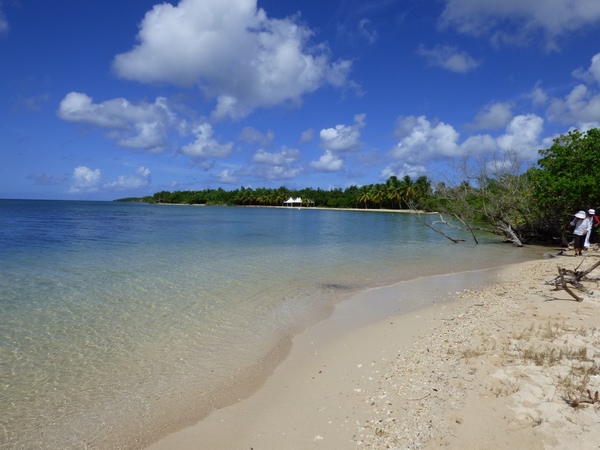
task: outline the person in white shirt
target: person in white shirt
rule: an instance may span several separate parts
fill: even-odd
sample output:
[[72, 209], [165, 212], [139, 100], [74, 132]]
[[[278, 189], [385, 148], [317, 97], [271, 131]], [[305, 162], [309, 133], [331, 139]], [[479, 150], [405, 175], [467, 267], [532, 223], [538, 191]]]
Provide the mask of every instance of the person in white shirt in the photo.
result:
[[575, 227], [574, 232], [574, 244], [575, 256], [583, 256], [582, 252], [584, 248], [585, 237], [589, 232], [590, 234], [592, 222], [587, 216], [586, 211], [579, 211], [575, 216], [574, 220], [569, 224]]

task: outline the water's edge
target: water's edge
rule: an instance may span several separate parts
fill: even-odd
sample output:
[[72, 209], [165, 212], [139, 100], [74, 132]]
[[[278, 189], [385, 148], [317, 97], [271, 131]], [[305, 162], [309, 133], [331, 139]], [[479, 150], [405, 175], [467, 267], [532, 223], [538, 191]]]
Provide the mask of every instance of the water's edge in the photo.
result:
[[[341, 300], [324, 316], [320, 317], [302, 329], [284, 339], [254, 366], [231, 383], [230, 389], [217, 398], [211, 408], [198, 410], [199, 415], [192, 415], [180, 421], [171, 422], [168, 427], [146, 435], [132, 447], [126, 448], [145, 449], [150, 447], [154, 450], [155, 444], [168, 436], [172, 435], [209, 417], [211, 413], [249, 398], [260, 390], [278, 366], [289, 357], [295, 338], [308, 333], [308, 340], [317, 341], [323, 344], [335, 339], [343, 339], [345, 335], [357, 329], [380, 321], [390, 317], [396, 317], [437, 305], [454, 301], [454, 295], [466, 289], [479, 290], [494, 283], [498, 274], [518, 261], [512, 264], [495, 266], [483, 269], [424, 276], [409, 280], [404, 280], [383, 286], [374, 286], [350, 294]], [[320, 334], [316, 340], [311, 334], [318, 328]], [[540, 252], [539, 258], [531, 258], [531, 262], [542, 257]], [[377, 302], [376, 309], [373, 304], [375, 298]]]

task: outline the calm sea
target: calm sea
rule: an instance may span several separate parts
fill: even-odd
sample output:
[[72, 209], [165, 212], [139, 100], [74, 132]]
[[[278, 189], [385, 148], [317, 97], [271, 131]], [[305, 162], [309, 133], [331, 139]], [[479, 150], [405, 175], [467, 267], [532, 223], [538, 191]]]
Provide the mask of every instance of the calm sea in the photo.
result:
[[0, 430], [0, 448], [134, 448], [147, 442], [147, 436], [154, 435], [178, 422], [192, 421], [227, 401], [227, 392], [256, 375], [276, 347], [303, 327], [330, 314], [335, 303], [357, 291], [427, 275], [490, 267], [530, 259], [539, 255], [482, 238], [482, 244], [454, 244], [420, 224], [412, 214], [300, 209], [174, 206], [100, 202], [0, 200]]

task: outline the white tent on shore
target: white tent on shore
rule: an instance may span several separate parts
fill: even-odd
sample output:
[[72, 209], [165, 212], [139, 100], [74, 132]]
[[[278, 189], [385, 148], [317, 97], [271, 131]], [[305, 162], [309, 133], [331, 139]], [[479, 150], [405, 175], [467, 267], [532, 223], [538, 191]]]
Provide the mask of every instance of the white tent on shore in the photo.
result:
[[294, 198], [291, 197], [283, 203], [283, 206], [294, 207], [301, 207], [302, 205], [302, 200], [300, 197]]

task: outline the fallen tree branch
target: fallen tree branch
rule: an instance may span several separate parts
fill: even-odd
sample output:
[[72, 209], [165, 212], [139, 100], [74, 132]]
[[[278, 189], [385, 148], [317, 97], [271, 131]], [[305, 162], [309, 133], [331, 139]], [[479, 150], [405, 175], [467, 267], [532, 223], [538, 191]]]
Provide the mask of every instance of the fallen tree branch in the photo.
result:
[[577, 295], [568, 287], [564, 277], [564, 273], [562, 269], [558, 266], [559, 277], [558, 278], [560, 282], [560, 286], [557, 282], [556, 286], [556, 290], [558, 290], [563, 289], [577, 301], [582, 303], [583, 299], [583, 298]]
[[465, 240], [460, 238], [453, 238], [447, 235], [433, 226], [433, 224], [441, 222], [447, 225], [449, 224], [443, 219], [443, 218], [440, 213], [440, 218], [441, 220], [439, 222], [437, 221], [432, 224], [430, 224], [422, 219], [420, 213], [417, 213], [417, 218], [421, 223], [434, 231], [439, 234], [455, 243], [462, 242], [466, 241]]

